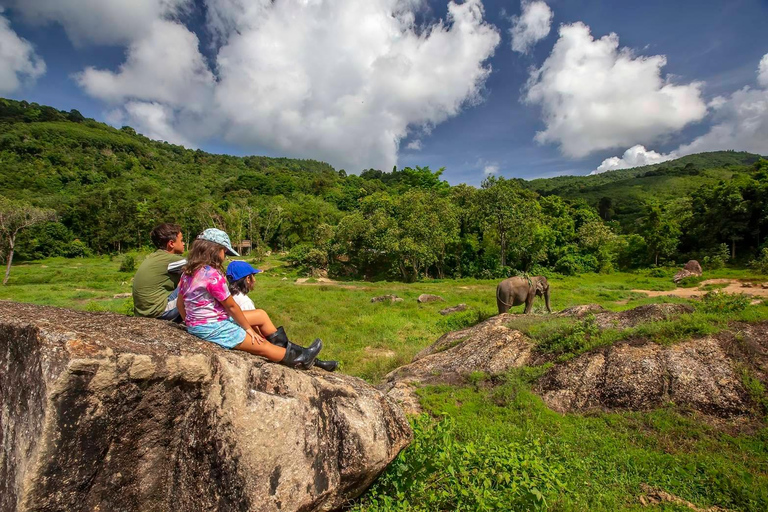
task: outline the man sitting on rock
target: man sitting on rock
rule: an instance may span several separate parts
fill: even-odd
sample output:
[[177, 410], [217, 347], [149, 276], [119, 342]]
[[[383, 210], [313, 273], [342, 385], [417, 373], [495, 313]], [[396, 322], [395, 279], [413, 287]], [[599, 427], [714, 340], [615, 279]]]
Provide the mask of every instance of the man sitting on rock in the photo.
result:
[[182, 268], [187, 262], [182, 256], [184, 249], [183, 237], [180, 225], [165, 223], [154, 228], [150, 234], [151, 239], [157, 250], [148, 256], [139, 267], [134, 277], [132, 290], [135, 316], [156, 318], [178, 322], [182, 321], [175, 303], [178, 293], [178, 285], [181, 275]]

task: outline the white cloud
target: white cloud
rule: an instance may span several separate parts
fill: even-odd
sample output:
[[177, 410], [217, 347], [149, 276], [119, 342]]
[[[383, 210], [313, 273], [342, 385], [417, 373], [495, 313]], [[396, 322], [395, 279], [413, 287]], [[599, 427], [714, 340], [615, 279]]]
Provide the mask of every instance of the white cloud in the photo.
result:
[[544, 38], [549, 34], [552, 20], [554, 15], [552, 11], [544, 1], [538, 0], [533, 1], [529, 0], [521, 0], [521, 7], [522, 12], [520, 16], [513, 16], [512, 21], [512, 27], [510, 31], [512, 38], [512, 50], [524, 54], [529, 52], [538, 41]]
[[70, 40], [78, 46], [87, 43], [104, 44], [128, 44], [137, 38], [145, 35], [155, 20], [178, 15], [191, 5], [191, 0], [5, 0], [5, 2], [22, 15], [27, 22], [36, 24], [59, 23], [63, 26]]
[[397, 0], [314, 0], [282, 0], [243, 4], [232, 0], [218, 1], [218, 11], [235, 13], [222, 26], [234, 25], [237, 29], [221, 39], [228, 41], [219, 51], [217, 59], [219, 81], [216, 90], [216, 111], [226, 119], [224, 138], [247, 147], [255, 143], [295, 156], [320, 158], [345, 169], [390, 168], [396, 163], [399, 143], [411, 129], [429, 128], [460, 112], [465, 105], [478, 101], [490, 68], [484, 64], [500, 41], [496, 29], [483, 21], [483, 4], [477, 0], [448, 4], [448, 18], [429, 27], [416, 27], [413, 14], [414, 2]]
[[753, 89], [745, 86], [728, 97], [716, 97], [710, 103], [710, 107], [713, 111], [713, 124], [707, 133], [695, 139], [690, 143], [682, 146], [676, 151], [680, 154], [691, 154], [705, 151], [726, 150], [731, 149], [741, 151], [746, 151], [764, 155], [768, 154], [768, 83], [762, 80], [762, 74], [768, 64], [768, 60], [764, 56], [759, 65], [759, 73], [758, 82], [764, 88]]
[[483, 171], [484, 175], [487, 176], [498, 174], [499, 170], [500, 170], [499, 165], [494, 163], [495, 164], [488, 164], [484, 166]]
[[418, 151], [422, 149], [423, 145], [422, 146], [422, 141], [419, 139], [415, 139], [413, 140], [407, 144], [406, 148], [410, 150]]
[[2, 15], [3, 10], [0, 6], [0, 94], [6, 94], [16, 91], [24, 81], [32, 82], [45, 73], [46, 69], [45, 61], [36, 54], [32, 45], [26, 40], [19, 37], [11, 27], [8, 19]]
[[666, 58], [660, 55], [647, 57], [635, 56], [628, 48], [619, 49], [618, 35], [612, 34], [596, 40], [592, 37], [589, 27], [581, 23], [561, 26], [557, 43], [541, 68], [532, 71], [523, 100], [528, 103], [541, 105], [546, 129], [537, 134], [536, 139], [539, 143], [554, 142], [559, 144], [564, 154], [573, 157], [582, 157], [597, 150], [648, 143], [680, 130], [688, 124], [702, 119], [706, 114], [706, 106], [701, 97], [701, 83], [695, 82], [685, 85], [677, 85], [661, 78], [661, 68], [666, 65]]
[[90, 67], [76, 77], [78, 82], [89, 95], [113, 103], [135, 99], [160, 102], [196, 111], [201, 110], [210, 99], [215, 80], [198, 49], [198, 38], [184, 26], [175, 22], [156, 20], [151, 23], [150, 31], [129, 46], [125, 62], [117, 73]]
[[762, 86], [768, 88], [768, 54], [765, 54], [762, 58], [759, 64], [758, 69], [758, 83]]
[[677, 158], [677, 154], [673, 152], [669, 154], [661, 154], [652, 150], [647, 150], [643, 145], [635, 145], [625, 151], [622, 157], [611, 157], [604, 160], [590, 175], [600, 174], [607, 171], [632, 168], [659, 163]]
[[171, 107], [155, 102], [130, 101], [119, 109], [115, 109], [107, 113], [107, 120], [115, 126], [126, 125], [133, 127], [136, 131], [149, 138], [157, 140], [163, 140], [174, 144], [183, 145], [187, 147], [195, 147], [193, 143], [175, 129], [174, 125], [178, 124], [177, 114]]
[[[255, 146], [292, 156], [318, 158], [344, 169], [389, 168], [396, 164], [400, 141], [415, 131], [423, 133], [481, 99], [482, 88], [491, 68], [486, 65], [500, 39], [497, 29], [484, 21], [482, 1], [448, 2], [448, 17], [429, 26], [416, 25], [414, 10], [421, 8], [422, 0], [206, 0], [208, 27], [217, 43], [214, 75], [199, 52], [197, 37], [161, 10], [143, 31], [135, 33], [127, 51], [127, 60], [117, 71], [86, 69], [77, 79], [88, 93], [107, 102], [128, 102], [125, 108], [116, 110], [122, 117], [170, 141], [189, 140], [199, 142], [213, 136], [247, 148]], [[183, 5], [182, 0], [168, 0], [169, 5]]]

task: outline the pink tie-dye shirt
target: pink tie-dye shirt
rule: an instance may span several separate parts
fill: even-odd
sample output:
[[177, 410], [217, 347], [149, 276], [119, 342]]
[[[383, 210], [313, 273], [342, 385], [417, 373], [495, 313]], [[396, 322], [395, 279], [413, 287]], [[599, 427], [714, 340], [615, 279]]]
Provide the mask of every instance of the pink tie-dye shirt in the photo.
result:
[[205, 266], [196, 271], [192, 277], [184, 273], [180, 281], [180, 294], [183, 295], [186, 312], [185, 322], [187, 326], [196, 326], [214, 322], [226, 320], [229, 316], [221, 303], [230, 296], [225, 277], [218, 271], [209, 266]]

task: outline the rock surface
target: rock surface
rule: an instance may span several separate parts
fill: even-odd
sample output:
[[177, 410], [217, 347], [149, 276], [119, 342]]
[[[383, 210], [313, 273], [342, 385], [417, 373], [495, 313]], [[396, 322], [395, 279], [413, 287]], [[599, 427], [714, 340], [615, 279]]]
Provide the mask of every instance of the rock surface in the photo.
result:
[[491, 375], [501, 374], [512, 368], [522, 366], [530, 360], [532, 347], [529, 339], [522, 333], [505, 325], [512, 320], [515, 315], [509, 314], [500, 314], [472, 327], [448, 333], [439, 338], [434, 344], [418, 353], [410, 364], [397, 368], [388, 374], [379, 388], [387, 392], [412, 413], [414, 409], [413, 403], [419, 404], [414, 394], [415, 386], [426, 384], [446, 383], [451, 384], [462, 383], [467, 376], [474, 372], [484, 372]]
[[702, 276], [703, 273], [702, 268], [698, 261], [694, 260], [689, 260], [686, 264], [673, 278], [673, 280], [676, 284], [686, 278], [691, 277], [697, 277]]
[[319, 371], [299, 372], [244, 353], [224, 350], [160, 321], [130, 318], [108, 313], [88, 313], [0, 301], [0, 445], [0, 510], [133, 511], [192, 511], [211, 510], [308, 511], [336, 509], [363, 491], [410, 440], [411, 431], [403, 412], [393, 401], [358, 378]]
[[636, 326], [641, 323], [676, 318], [683, 314], [693, 313], [694, 308], [688, 305], [683, 304], [663, 303], [657, 303], [640, 306], [632, 309], [619, 312], [606, 312], [595, 314], [595, 321], [600, 328], [614, 328], [623, 329]]
[[416, 299], [420, 303], [427, 303], [439, 301], [443, 301], [445, 300], [441, 297], [436, 295], [426, 294], [422, 294]]
[[[725, 331], [716, 336], [689, 340], [669, 346], [662, 346], [646, 340], [635, 339], [596, 349], [563, 363], [556, 362], [538, 382], [535, 388], [553, 410], [571, 412], [593, 409], [647, 409], [671, 403], [722, 418], [730, 418], [751, 413], [755, 406], [742, 383], [741, 373], [747, 367], [753, 377], [768, 384], [768, 322], [760, 324], [744, 324], [731, 327], [736, 334]], [[463, 384], [473, 371], [496, 376], [516, 367], [554, 362], [552, 355], [537, 352], [533, 341], [521, 332], [509, 327], [519, 315], [503, 314], [491, 318], [475, 326], [446, 334], [415, 356], [413, 362], [389, 373], [380, 387], [411, 413], [419, 413], [417, 387], [427, 384]], [[581, 319], [593, 314], [598, 327], [624, 329], [646, 322], [652, 322], [689, 313], [694, 309], [687, 305], [662, 303], [646, 305], [620, 312], [607, 311], [596, 305], [576, 306], [558, 314]]]
[[689, 260], [683, 268], [683, 269], [693, 273], [699, 276], [701, 276], [703, 272], [702, 268], [700, 264], [697, 260]]
[[563, 364], [554, 366], [539, 382], [538, 390], [549, 407], [560, 412], [579, 411], [596, 408], [642, 410], [660, 406], [671, 402], [678, 406], [694, 409], [718, 417], [730, 417], [748, 413], [752, 406], [733, 362], [727, 355], [716, 338], [708, 337], [666, 346], [644, 341], [633, 343], [623, 342], [587, 353]]
[[371, 298], [371, 303], [386, 302], [388, 301], [393, 303], [396, 302], [401, 302], [404, 300], [396, 295], [382, 295], [384, 296], [379, 296]]
[[464, 311], [468, 309], [468, 306], [463, 303], [456, 306], [447, 308], [444, 309], [439, 311], [439, 315], [440, 314], [444, 316], [458, 312], [460, 312]]

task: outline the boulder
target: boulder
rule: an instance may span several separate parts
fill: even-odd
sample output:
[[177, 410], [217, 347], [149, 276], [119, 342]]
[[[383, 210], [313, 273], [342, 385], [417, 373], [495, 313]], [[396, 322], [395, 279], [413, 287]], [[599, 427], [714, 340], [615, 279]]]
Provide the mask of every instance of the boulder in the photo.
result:
[[468, 309], [467, 305], [462, 303], [456, 306], [447, 308], [444, 309], [439, 311], [440, 314], [444, 316], [458, 312], [460, 312], [464, 311]]
[[702, 275], [703, 271], [701, 266], [697, 260], [690, 260], [684, 265], [683, 269], [693, 273], [698, 276]]
[[396, 295], [382, 295], [384, 296], [379, 296], [371, 298], [371, 303], [386, 302], [388, 301], [393, 303], [396, 302], [400, 302], [404, 300]]
[[549, 407], [559, 412], [570, 412], [594, 409], [619, 409], [644, 410], [672, 403], [680, 407], [693, 409], [715, 416], [728, 418], [748, 413], [752, 406], [748, 394], [744, 388], [737, 367], [714, 337], [690, 340], [670, 346], [662, 346], [648, 341], [624, 342], [590, 352], [553, 367], [540, 379], [537, 389]]
[[701, 276], [703, 272], [701, 266], [698, 261], [694, 260], [689, 260], [683, 268], [683, 269], [676, 273], [672, 280], [677, 284], [682, 280], [689, 277], [697, 277]]
[[312, 511], [336, 509], [363, 492], [412, 437], [409, 425], [397, 403], [358, 378], [315, 370], [299, 372], [242, 352], [224, 350], [161, 321], [126, 317], [110, 313], [89, 313], [0, 301], [0, 496], [0, 510], [135, 511], [194, 511], [207, 510]]
[[694, 310], [693, 306], [684, 304], [664, 303], [656, 303], [639, 306], [635, 308], [619, 312], [606, 312], [595, 314], [595, 321], [600, 328], [613, 328], [624, 329], [637, 326], [642, 323], [676, 318], [684, 314], [691, 314]]
[[601, 313], [606, 311], [603, 307], [597, 304], [588, 304], [584, 305], [579, 305], [567, 308], [557, 313], [557, 316], [570, 316], [578, 318], [582, 318], [587, 316], [591, 314]]
[[427, 303], [439, 301], [443, 301], [445, 300], [441, 297], [436, 295], [426, 294], [422, 294], [416, 299], [420, 303]]
[[519, 331], [505, 326], [513, 319], [514, 315], [502, 314], [493, 317], [472, 327], [448, 333], [439, 338], [434, 344], [418, 353], [410, 364], [397, 368], [385, 376], [384, 383], [378, 387], [393, 396], [408, 409], [413, 409], [412, 403], [418, 400], [411, 396], [415, 385], [445, 383], [449, 384], [462, 383], [472, 372], [483, 372], [490, 375], [501, 374], [512, 368], [522, 366], [529, 362], [531, 354], [531, 344], [529, 339]]

